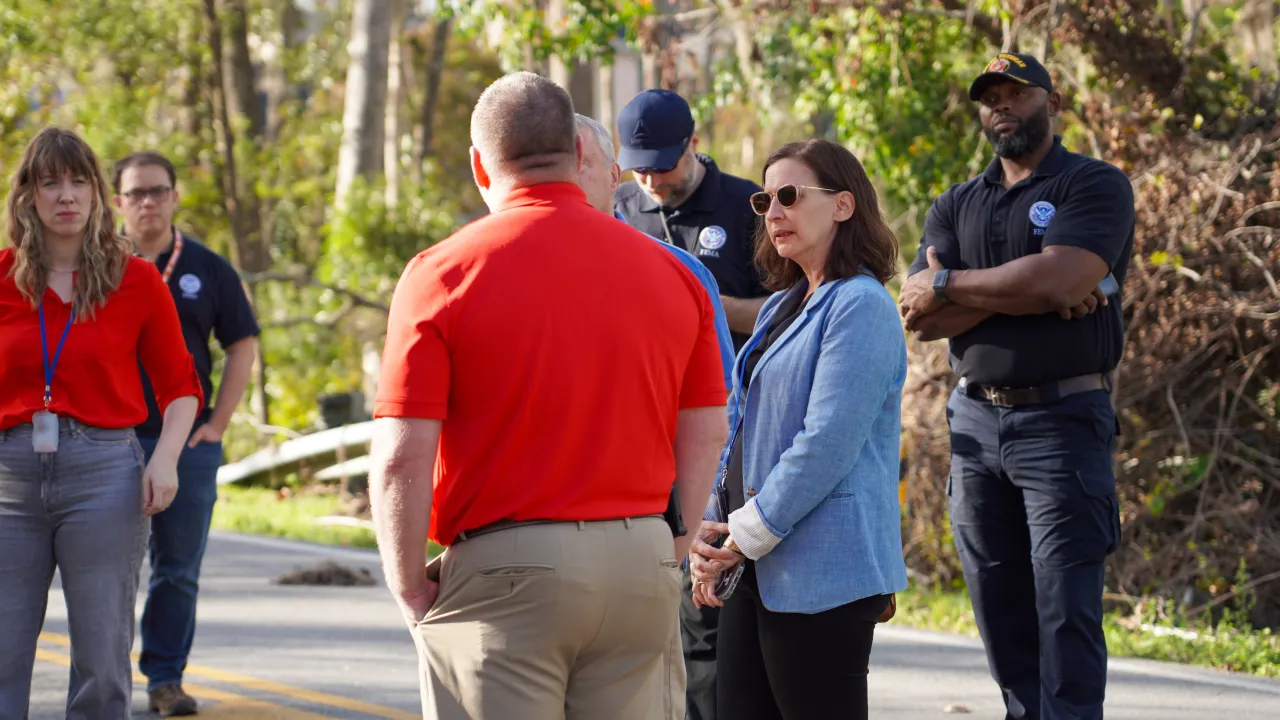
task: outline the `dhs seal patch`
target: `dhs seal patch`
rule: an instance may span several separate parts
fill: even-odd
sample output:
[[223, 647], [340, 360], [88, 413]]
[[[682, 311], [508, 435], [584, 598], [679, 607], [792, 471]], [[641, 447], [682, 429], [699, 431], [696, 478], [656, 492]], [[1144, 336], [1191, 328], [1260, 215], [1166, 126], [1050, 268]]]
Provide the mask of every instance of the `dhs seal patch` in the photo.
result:
[[721, 226], [713, 225], [702, 229], [699, 235], [698, 241], [700, 246], [707, 250], [713, 251], [718, 250], [724, 246], [727, 240], [727, 233]]
[[1031, 206], [1029, 213], [1029, 218], [1032, 223], [1037, 229], [1032, 232], [1037, 235], [1043, 235], [1050, 222], [1056, 213], [1056, 208], [1052, 203], [1045, 201], [1038, 201]]
[[179, 280], [179, 287], [185, 299], [196, 299], [202, 287], [199, 277], [193, 274], [184, 274]]

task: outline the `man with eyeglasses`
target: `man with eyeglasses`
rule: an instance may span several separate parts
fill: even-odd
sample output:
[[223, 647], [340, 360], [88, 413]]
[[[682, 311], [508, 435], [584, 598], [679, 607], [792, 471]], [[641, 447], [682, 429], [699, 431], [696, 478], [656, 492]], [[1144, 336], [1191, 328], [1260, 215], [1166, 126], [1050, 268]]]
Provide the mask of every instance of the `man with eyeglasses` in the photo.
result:
[[751, 335], [759, 309], [769, 294], [760, 283], [760, 276], [753, 263], [757, 221], [748, 199], [761, 188], [752, 181], [723, 173], [711, 157], [697, 152], [699, 141], [690, 107], [681, 96], [668, 90], [652, 89], [642, 92], [622, 109], [618, 122], [621, 149], [617, 158], [622, 171], [631, 170], [636, 178], [619, 186], [614, 209], [633, 227], [694, 254], [711, 271], [720, 288], [722, 301], [737, 352]]
[[[149, 709], [165, 717], [197, 714], [197, 702], [182, 689], [182, 679], [194, 635], [198, 580], [216, 494], [216, 474], [223, 460], [221, 439], [250, 380], [260, 330], [236, 269], [224, 258], [175, 228], [172, 220], [179, 203], [174, 165], [160, 153], [145, 151], [131, 154], [116, 162], [113, 175], [116, 206], [124, 218], [123, 234], [132, 239], [139, 255], [155, 263], [176, 304], [186, 342], [206, 398], [212, 399], [210, 336], [216, 337], [227, 357], [216, 400], [196, 420], [189, 440], [178, 461], [179, 491], [169, 508], [151, 518], [149, 588], [141, 625], [142, 647], [139, 670], [148, 678]], [[149, 462], [161, 429], [161, 417], [149, 381], [142, 375], [150, 417], [135, 430]]]
[[[757, 220], [749, 198], [762, 189], [751, 181], [723, 173], [709, 156], [697, 153], [698, 139], [690, 106], [680, 95], [667, 90], [651, 89], [638, 94], [619, 114], [618, 127], [621, 147], [617, 160], [621, 169], [633, 171], [635, 179], [619, 186], [614, 203], [615, 212], [632, 227], [694, 254], [711, 272], [718, 285], [735, 352], [750, 338], [759, 310], [769, 293], [762, 285], [753, 261]], [[687, 677], [687, 720], [712, 720], [715, 716], [715, 679], [718, 608], [696, 606], [692, 601], [691, 580], [686, 566], [680, 614], [682, 641]]]

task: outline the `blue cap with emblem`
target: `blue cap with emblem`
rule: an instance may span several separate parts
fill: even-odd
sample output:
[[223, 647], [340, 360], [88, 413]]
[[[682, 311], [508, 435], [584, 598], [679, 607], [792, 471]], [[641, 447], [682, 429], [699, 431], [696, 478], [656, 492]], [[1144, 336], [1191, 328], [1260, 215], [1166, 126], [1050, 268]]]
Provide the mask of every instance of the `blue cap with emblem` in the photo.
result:
[[969, 92], [970, 100], [977, 101], [984, 90], [994, 83], [1002, 81], [1008, 81], [1027, 86], [1041, 87], [1050, 93], [1055, 92], [1052, 80], [1046, 68], [1034, 57], [1028, 54], [1000, 53], [989, 62], [982, 73], [972, 82]]
[[650, 89], [639, 94], [626, 105], [619, 114], [618, 127], [621, 144], [618, 161], [623, 170], [645, 169], [655, 172], [664, 172], [675, 168], [693, 136], [694, 120], [688, 103], [677, 93], [661, 89]]

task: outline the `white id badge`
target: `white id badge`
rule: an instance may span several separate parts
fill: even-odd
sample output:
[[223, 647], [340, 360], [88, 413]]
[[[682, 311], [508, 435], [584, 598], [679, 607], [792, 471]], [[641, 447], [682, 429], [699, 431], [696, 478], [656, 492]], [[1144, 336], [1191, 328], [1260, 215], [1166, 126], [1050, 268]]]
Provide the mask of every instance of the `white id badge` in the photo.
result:
[[37, 453], [54, 453], [58, 450], [59, 429], [58, 416], [45, 410], [35, 411], [32, 418], [33, 430], [32, 438], [33, 450]]

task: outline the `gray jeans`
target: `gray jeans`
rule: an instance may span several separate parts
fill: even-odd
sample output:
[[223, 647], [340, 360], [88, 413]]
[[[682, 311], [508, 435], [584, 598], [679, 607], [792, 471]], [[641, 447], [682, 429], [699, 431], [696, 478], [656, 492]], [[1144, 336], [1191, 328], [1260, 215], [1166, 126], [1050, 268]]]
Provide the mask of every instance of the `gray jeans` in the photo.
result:
[[33, 452], [30, 424], [0, 432], [0, 586], [0, 720], [22, 720], [28, 713], [34, 658], [55, 566], [59, 571], [67, 607], [71, 645], [71, 672], [66, 714], [67, 720], [127, 720], [131, 714], [132, 676], [130, 654], [134, 633], [134, 614], [139, 572], [150, 524], [142, 514], [143, 453], [131, 429], [110, 430], [95, 428], [62, 418], [58, 452], [44, 455]]

